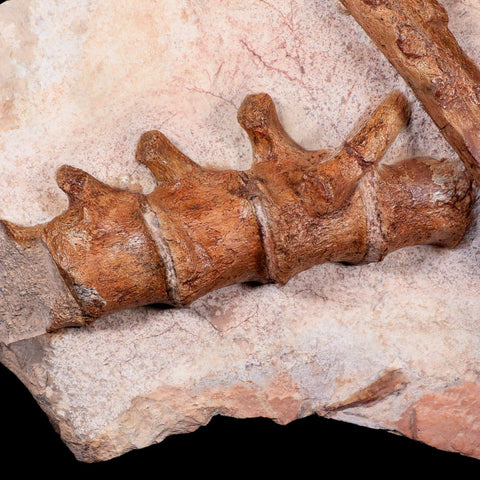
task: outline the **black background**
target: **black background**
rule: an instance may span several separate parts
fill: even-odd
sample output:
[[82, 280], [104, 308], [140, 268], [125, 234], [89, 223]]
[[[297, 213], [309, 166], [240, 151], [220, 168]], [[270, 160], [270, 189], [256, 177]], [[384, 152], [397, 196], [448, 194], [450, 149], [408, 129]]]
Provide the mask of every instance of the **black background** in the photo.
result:
[[9, 370], [0, 364], [0, 472], [6, 472], [11, 466], [16, 474], [27, 473], [33, 466], [36, 474], [49, 474], [75, 472], [94, 476], [107, 474], [157, 472], [153, 477], [171, 478], [183, 474], [190, 476], [204, 474], [210, 477], [230, 477], [234, 473], [252, 478], [292, 473], [297, 476], [332, 477], [332, 468], [336, 477], [365, 474], [372, 478], [384, 478], [396, 474], [404, 476], [432, 475], [451, 473], [458, 479], [466, 478], [462, 474], [480, 474], [480, 461], [454, 453], [444, 452], [397, 435], [316, 416], [312, 416], [281, 426], [268, 419], [237, 419], [215, 416], [210, 423], [192, 433], [171, 436], [158, 444], [130, 452], [109, 461], [90, 464], [77, 461], [50, 424], [47, 417], [26, 388]]

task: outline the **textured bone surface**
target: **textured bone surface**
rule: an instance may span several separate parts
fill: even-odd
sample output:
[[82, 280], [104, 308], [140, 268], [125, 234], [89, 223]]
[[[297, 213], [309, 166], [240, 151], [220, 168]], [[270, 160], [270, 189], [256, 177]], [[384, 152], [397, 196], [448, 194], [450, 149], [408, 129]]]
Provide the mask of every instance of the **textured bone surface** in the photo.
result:
[[[2, 306], [4, 320], [2, 341], [10, 343], [40, 333], [36, 326], [45, 324], [44, 315], [37, 315], [40, 307], [52, 320], [43, 333], [70, 326], [85, 326], [106, 315], [128, 308], [155, 304], [185, 307], [204, 295], [219, 288], [246, 282], [285, 284], [298, 273], [328, 261], [353, 265], [381, 261], [388, 253], [407, 246], [422, 245], [456, 248], [471, 224], [474, 195], [472, 178], [458, 162], [420, 157], [399, 160], [389, 165], [381, 163], [383, 155], [410, 118], [410, 108], [404, 95], [395, 90], [384, 99], [371, 116], [334, 152], [305, 150], [295, 143], [282, 128], [271, 98], [268, 94], [247, 95], [239, 110], [238, 121], [250, 136], [254, 161], [250, 170], [207, 169], [194, 162], [177, 149], [161, 132], [154, 130], [142, 134], [137, 147], [136, 159], [154, 174], [157, 185], [148, 195], [108, 186], [82, 170], [66, 165], [59, 168], [56, 175], [59, 186], [69, 197], [69, 208], [50, 222], [32, 226], [21, 226], [2, 220], [0, 226], [9, 237], [2, 240], [5, 285]], [[37, 299], [40, 306], [21, 316], [22, 322], [8, 321], [8, 312], [26, 303], [18, 278]], [[58, 289], [58, 277], [65, 279], [65, 285]]]
[[[313, 413], [372, 427], [395, 431], [439, 448], [479, 457], [478, 371], [480, 344], [479, 230], [475, 219], [464, 241], [454, 250], [422, 245], [393, 252], [381, 263], [358, 266], [323, 264], [293, 277], [286, 285], [237, 285], [217, 290], [180, 309], [137, 308], [112, 315], [89, 327], [40, 335], [21, 322], [39, 305], [54, 301], [47, 289], [29, 287], [25, 265], [18, 265], [20, 296], [15, 311], [1, 311], [4, 320], [22, 325], [22, 340], [13, 341], [1, 331], [0, 360], [26, 384], [80, 461], [104, 460], [156, 442], [174, 433], [192, 431], [217, 414], [244, 417], [265, 416], [283, 424]], [[0, 217], [15, 223], [33, 225], [47, 222], [66, 209], [67, 200], [55, 183], [55, 172], [62, 163], [81, 168], [107, 184], [149, 193], [155, 185], [148, 170], [134, 161], [136, 144], [143, 131], [162, 130], [184, 153], [204, 167], [247, 170], [252, 165], [249, 139], [235, 119], [245, 94], [266, 91], [272, 96], [285, 129], [304, 149], [334, 148], [342, 143], [362, 115], [396, 87], [412, 100], [412, 120], [385, 156], [384, 163], [417, 155], [454, 160], [458, 158], [396, 72], [339, 2], [267, 1], [196, 2], [148, 1], [120, 5], [113, 1], [71, 2], [12, 0], [0, 6], [0, 74], [2, 114], [0, 118]], [[480, 13], [474, 0], [442, 2], [450, 15], [450, 27], [473, 61], [480, 64]], [[2, 250], [0, 259], [20, 257], [20, 252]], [[53, 287], [59, 280], [55, 271], [45, 272]], [[0, 296], [10, 294], [13, 284], [1, 285]], [[46, 313], [38, 306], [39, 319]], [[5, 263], [9, 273], [16, 267]]]
[[480, 185], [480, 100], [479, 96], [480, 70], [458, 44], [448, 27], [448, 14], [442, 5], [436, 0], [426, 0], [420, 3], [415, 0], [388, 0], [381, 2], [372, 2], [368, 0], [342, 0], [342, 2], [411, 87], [441, 131]]

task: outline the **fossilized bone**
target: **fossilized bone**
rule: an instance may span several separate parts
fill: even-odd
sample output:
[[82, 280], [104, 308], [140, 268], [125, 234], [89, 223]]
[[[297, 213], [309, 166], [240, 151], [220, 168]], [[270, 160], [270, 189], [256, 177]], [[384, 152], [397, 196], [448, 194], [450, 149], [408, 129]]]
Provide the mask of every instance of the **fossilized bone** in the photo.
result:
[[271, 98], [265, 94], [247, 96], [239, 111], [238, 120], [250, 137], [254, 153], [253, 166], [247, 171], [216, 171], [203, 168], [189, 159], [158, 131], [145, 132], [138, 144], [136, 159], [150, 169], [158, 184], [152, 193], [145, 195], [110, 187], [81, 170], [68, 166], [60, 167], [57, 176], [58, 185], [69, 196], [69, 208], [47, 224], [25, 227], [3, 221], [7, 233], [26, 255], [33, 249], [47, 250], [66, 285], [53, 303], [50, 297], [51, 330], [71, 325], [83, 325], [112, 312], [125, 308], [155, 303], [183, 306], [217, 288], [246, 281], [284, 283], [303, 270], [326, 261], [354, 264], [379, 261], [389, 252], [405, 246], [423, 244], [451, 247], [458, 245], [468, 227], [473, 201], [471, 178], [458, 164], [429, 158], [412, 158], [388, 165], [379, 163], [386, 150], [409, 119], [409, 106], [403, 94], [394, 91], [336, 152], [304, 150], [289, 137], [280, 124]]
[[444, 7], [436, 0], [340, 0], [410, 86], [446, 139], [456, 151], [480, 186], [480, 70], [461, 48], [452, 33], [448, 28], [448, 16]]

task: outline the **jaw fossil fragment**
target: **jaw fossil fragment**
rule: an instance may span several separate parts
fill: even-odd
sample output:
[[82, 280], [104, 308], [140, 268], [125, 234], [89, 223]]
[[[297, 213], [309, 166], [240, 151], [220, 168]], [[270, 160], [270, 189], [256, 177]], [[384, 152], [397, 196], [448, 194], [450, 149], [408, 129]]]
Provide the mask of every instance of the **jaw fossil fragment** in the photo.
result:
[[253, 166], [246, 171], [204, 169], [184, 155], [161, 132], [153, 131], [141, 135], [135, 158], [150, 169], [158, 184], [153, 192], [145, 195], [109, 187], [84, 171], [65, 165], [57, 171], [57, 183], [69, 198], [69, 208], [49, 223], [32, 227], [19, 226], [7, 221], [2, 222], [9, 238], [0, 236], [0, 242], [18, 245], [26, 253], [39, 248], [57, 273], [50, 273], [56, 282], [42, 297], [50, 316], [48, 331], [68, 326], [84, 325], [117, 310], [154, 303], [183, 306], [217, 288], [246, 281], [284, 283], [299, 272], [326, 261], [358, 264], [382, 260], [389, 252], [406, 246], [422, 244], [453, 247], [459, 243], [469, 225], [474, 196], [470, 176], [456, 163], [424, 157], [407, 159], [389, 165], [380, 163], [384, 153], [408, 121], [410, 113], [407, 101], [400, 92], [392, 92], [366, 121], [336, 152], [304, 150], [291, 139], [280, 124], [272, 99], [266, 94], [248, 95], [239, 110], [237, 119], [249, 135], [253, 150]]

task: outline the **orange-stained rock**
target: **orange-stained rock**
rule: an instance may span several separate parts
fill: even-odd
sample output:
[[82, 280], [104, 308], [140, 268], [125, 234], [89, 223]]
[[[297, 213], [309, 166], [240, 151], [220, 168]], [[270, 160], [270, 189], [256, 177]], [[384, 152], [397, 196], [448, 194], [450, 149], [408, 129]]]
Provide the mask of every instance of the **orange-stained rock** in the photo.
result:
[[442, 450], [457, 452], [473, 457], [480, 458], [480, 385], [473, 382], [463, 382], [438, 393], [429, 393], [424, 395], [404, 412], [398, 423], [398, 427], [401, 432], [412, 439], [417, 440]]

